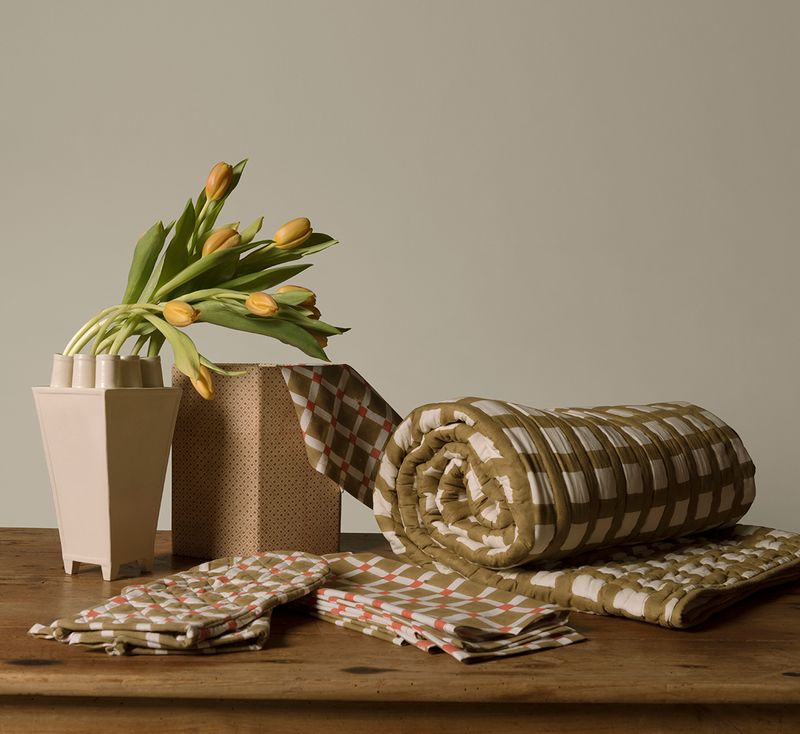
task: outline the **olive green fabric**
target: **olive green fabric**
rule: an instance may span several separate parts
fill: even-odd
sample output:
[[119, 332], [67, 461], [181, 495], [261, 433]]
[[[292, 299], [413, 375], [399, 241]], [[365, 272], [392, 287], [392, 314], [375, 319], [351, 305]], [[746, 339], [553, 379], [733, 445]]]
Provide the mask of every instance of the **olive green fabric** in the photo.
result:
[[735, 430], [707, 410], [685, 403], [571, 409], [539, 410], [496, 400], [467, 398], [418, 407], [397, 427], [386, 446], [373, 497], [376, 520], [397, 555], [422, 567], [453, 570], [476, 581], [577, 610], [619, 615], [672, 627], [692, 626], [720, 608], [764, 586], [800, 576], [800, 535], [735, 524], [749, 508], [755, 496], [754, 465]]

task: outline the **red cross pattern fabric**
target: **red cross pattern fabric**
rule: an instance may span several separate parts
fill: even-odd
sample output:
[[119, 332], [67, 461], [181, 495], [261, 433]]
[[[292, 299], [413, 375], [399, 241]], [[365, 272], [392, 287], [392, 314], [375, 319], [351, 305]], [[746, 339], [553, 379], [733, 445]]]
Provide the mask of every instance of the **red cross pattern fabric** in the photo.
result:
[[327, 365], [287, 365], [280, 368], [295, 407], [310, 463], [318, 471], [339, 484], [340, 488], [371, 508], [375, 476], [385, 446], [391, 433], [402, 419], [356, 370], [345, 364]]
[[263, 649], [269, 637], [271, 612], [277, 606], [299, 598], [321, 584], [330, 571], [323, 558], [298, 551], [262, 552], [250, 557], [232, 557], [217, 559], [149, 583], [129, 585], [109, 599], [74, 615], [56, 620], [49, 625], [34, 624], [28, 633], [43, 638], [105, 651], [112, 655], [139, 654], [182, 654], [227, 652]]
[[427, 571], [415, 566], [368, 553], [339, 553], [325, 556], [332, 573], [319, 588], [293, 605], [320, 619], [398, 645], [410, 645], [428, 652], [442, 651], [461, 662], [472, 662], [560, 647], [583, 640], [582, 636], [566, 624], [567, 611], [553, 605], [541, 603], [526, 597], [475, 583], [451, 572]]

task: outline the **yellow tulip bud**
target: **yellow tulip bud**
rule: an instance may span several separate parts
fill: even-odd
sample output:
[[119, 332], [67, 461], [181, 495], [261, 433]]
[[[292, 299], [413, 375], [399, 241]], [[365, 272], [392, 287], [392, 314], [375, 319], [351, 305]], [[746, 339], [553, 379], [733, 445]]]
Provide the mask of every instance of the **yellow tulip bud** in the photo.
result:
[[314, 292], [306, 288], [295, 285], [284, 285], [277, 289], [277, 293], [304, 292], [308, 294], [307, 298], [298, 305], [310, 308], [315, 306], [316, 302], [316, 296]]
[[192, 384], [200, 396], [207, 400], [212, 400], [214, 397], [214, 388], [211, 373], [205, 365], [200, 365], [200, 373], [197, 379], [191, 379]]
[[272, 296], [262, 292], [256, 292], [249, 295], [245, 302], [245, 306], [249, 312], [256, 316], [267, 317], [274, 315], [278, 312], [279, 306]]
[[275, 242], [276, 247], [286, 250], [292, 249], [300, 245], [308, 239], [313, 232], [311, 225], [310, 220], [304, 217], [300, 217], [292, 220], [286, 223], [277, 230], [273, 238]]
[[217, 230], [211, 233], [204, 243], [202, 250], [202, 256], [207, 256], [219, 250], [232, 248], [238, 246], [241, 241], [241, 236], [236, 230], [230, 227], [226, 227]]
[[168, 302], [164, 305], [163, 314], [166, 321], [176, 327], [186, 327], [193, 323], [201, 314], [188, 303], [178, 300]]
[[207, 200], [212, 201], [218, 200], [224, 197], [228, 190], [232, 181], [233, 171], [232, 166], [224, 162], [218, 162], [211, 170], [207, 179], [205, 190]]
[[310, 332], [315, 339], [321, 348], [325, 348], [328, 344], [328, 337], [324, 335], [318, 333]]

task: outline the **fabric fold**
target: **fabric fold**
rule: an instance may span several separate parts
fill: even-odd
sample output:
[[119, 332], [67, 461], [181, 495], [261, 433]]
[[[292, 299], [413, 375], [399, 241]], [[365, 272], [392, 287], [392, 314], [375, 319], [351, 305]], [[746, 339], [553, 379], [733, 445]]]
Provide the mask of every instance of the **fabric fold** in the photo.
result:
[[461, 662], [472, 662], [560, 647], [585, 639], [567, 624], [567, 611], [552, 605], [536, 602], [524, 596], [481, 585], [455, 574], [428, 570], [369, 553], [339, 553], [325, 556], [332, 573], [319, 588], [296, 603], [297, 607], [324, 621], [399, 645], [408, 644], [428, 652], [443, 651]]
[[308, 593], [322, 583], [330, 570], [324, 558], [295, 551], [262, 552], [253, 556], [221, 558], [146, 584], [128, 585], [117, 595], [76, 615], [56, 620], [49, 625], [35, 624], [28, 632], [32, 635], [69, 644], [104, 650], [111, 655], [140, 654], [187, 654], [228, 652], [263, 649], [269, 637], [271, 611], [277, 606], [294, 600]]

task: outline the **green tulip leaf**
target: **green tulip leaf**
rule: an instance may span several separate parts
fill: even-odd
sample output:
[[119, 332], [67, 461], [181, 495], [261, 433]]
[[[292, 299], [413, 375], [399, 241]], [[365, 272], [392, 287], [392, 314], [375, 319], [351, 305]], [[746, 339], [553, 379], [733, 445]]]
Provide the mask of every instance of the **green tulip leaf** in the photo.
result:
[[300, 313], [290, 306], [281, 307], [275, 318], [296, 324], [307, 330], [313, 331], [321, 334], [331, 336], [343, 333], [341, 329], [316, 319], [312, 319], [307, 316]]
[[219, 288], [225, 288], [242, 292], [250, 292], [268, 289], [289, 279], [309, 268], [313, 264], [309, 263], [307, 264], [297, 265], [267, 270], [263, 272], [257, 272], [235, 278], [219, 284]]
[[129, 272], [127, 285], [121, 304], [135, 303], [142, 293], [145, 286], [153, 271], [166, 238], [167, 232], [160, 220], [144, 233], [137, 243], [134, 252], [132, 263]]
[[232, 329], [268, 336], [300, 349], [309, 356], [328, 361], [328, 357], [312, 335], [296, 324], [270, 317], [259, 317], [244, 315], [215, 301], [209, 301], [195, 305], [201, 315], [199, 320]]
[[217, 251], [196, 261], [191, 263], [167, 282], [158, 288], [154, 295], [155, 300], [163, 300], [165, 296], [177, 291], [177, 289], [217, 266], [227, 259], [235, 258], [252, 247], [252, 243], [246, 243], [235, 247]]
[[[277, 303], [289, 306], [298, 306], [310, 297], [310, 293], [305, 293], [301, 291], [287, 291], [289, 292], [271, 294]], [[312, 313], [305, 309], [301, 309], [307, 313]]]
[[200, 355], [201, 364], [205, 366], [211, 371], [224, 376], [234, 377], [235, 376], [242, 376], [248, 373], [246, 370], [225, 370], [206, 358], [202, 355]]
[[172, 349], [176, 367], [184, 374], [193, 379], [197, 379], [200, 372], [200, 357], [192, 340], [184, 333], [161, 318], [150, 314], [143, 315], [170, 343]]
[[297, 260], [307, 255], [319, 252], [338, 243], [339, 242], [326, 234], [314, 232], [305, 243], [298, 247], [286, 251], [275, 247], [270, 247], [271, 241], [266, 241], [266, 247], [251, 253], [239, 262], [236, 274], [241, 275], [263, 270], [269, 267]]
[[194, 209], [195, 209], [195, 217], [199, 216], [199, 214], [206, 202], [205, 186], [201, 191], [197, 198]]
[[244, 159], [232, 167], [232, 179], [231, 184], [224, 198], [227, 198], [231, 194], [238, 184], [249, 159]]
[[188, 255], [187, 246], [193, 232], [195, 220], [194, 207], [190, 199], [177, 222], [175, 233], [163, 253], [158, 263], [151, 274], [139, 300], [148, 301], [155, 289], [188, 265]]
[[195, 226], [195, 218], [194, 209], [190, 199], [186, 205], [177, 223], [175, 234], [166, 249], [163, 257], [162, 266], [156, 286], [158, 288], [188, 265], [188, 252], [187, 247]]
[[255, 236], [260, 230], [263, 225], [264, 216], [257, 219], [242, 232], [241, 233], [241, 239], [242, 243], [250, 243], [255, 237]]

